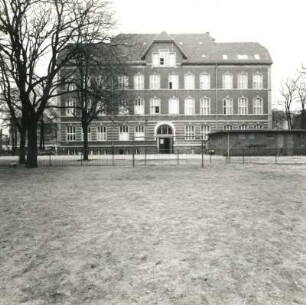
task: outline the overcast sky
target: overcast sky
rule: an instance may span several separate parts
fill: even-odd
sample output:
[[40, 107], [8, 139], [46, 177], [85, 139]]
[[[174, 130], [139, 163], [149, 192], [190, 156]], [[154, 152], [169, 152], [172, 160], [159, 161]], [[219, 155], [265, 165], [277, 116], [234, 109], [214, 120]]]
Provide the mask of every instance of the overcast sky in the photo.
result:
[[295, 71], [301, 68], [302, 64], [306, 65], [306, 0], [190, 0], [186, 1], [180, 0], [113, 0], [113, 6], [118, 24], [117, 32], [132, 33], [159, 33], [164, 30], [169, 33], [203, 33], [208, 32], [218, 42], [258, 42], [268, 49], [273, 59], [272, 76], [273, 104], [278, 99], [281, 80], [294, 75]]

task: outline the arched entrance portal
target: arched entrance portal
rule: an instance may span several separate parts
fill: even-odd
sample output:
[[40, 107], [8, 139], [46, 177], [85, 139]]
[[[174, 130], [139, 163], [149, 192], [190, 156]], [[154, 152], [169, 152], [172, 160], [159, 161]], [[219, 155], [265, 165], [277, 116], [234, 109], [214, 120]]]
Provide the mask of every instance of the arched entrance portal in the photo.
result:
[[158, 152], [161, 153], [173, 153], [173, 132], [172, 127], [166, 124], [164, 124], [159, 126], [156, 133], [157, 143]]

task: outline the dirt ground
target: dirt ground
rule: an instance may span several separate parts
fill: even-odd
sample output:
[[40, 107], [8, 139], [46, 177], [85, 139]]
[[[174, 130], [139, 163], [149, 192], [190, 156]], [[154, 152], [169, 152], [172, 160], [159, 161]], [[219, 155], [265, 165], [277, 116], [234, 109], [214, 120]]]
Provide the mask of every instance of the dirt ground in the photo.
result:
[[202, 168], [189, 166], [155, 166], [128, 168], [94, 166], [90, 167], [40, 168], [32, 170], [21, 168], [0, 168], [0, 305], [80, 304], [177, 305], [238, 305], [242, 304], [279, 305], [306, 304], [306, 165], [236, 165], [232, 164]]

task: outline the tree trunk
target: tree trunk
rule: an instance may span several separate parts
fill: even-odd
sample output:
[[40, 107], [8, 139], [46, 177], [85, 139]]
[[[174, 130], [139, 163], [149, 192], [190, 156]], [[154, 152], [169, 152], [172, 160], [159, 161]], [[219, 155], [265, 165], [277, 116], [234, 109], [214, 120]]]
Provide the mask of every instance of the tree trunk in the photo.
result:
[[28, 150], [27, 154], [26, 167], [31, 168], [35, 168], [38, 166], [37, 163], [37, 155], [38, 151], [37, 146], [37, 121], [33, 118], [32, 118], [29, 123], [28, 126], [28, 134], [27, 132], [28, 138]]
[[88, 159], [89, 152], [88, 141], [88, 126], [83, 126], [83, 140], [84, 138], [83, 145], [83, 159], [84, 161], [88, 161], [89, 157]]
[[26, 130], [22, 130], [21, 132], [20, 130], [20, 136], [19, 157], [19, 164], [25, 164], [26, 160], [26, 151], [25, 147], [26, 139]]
[[300, 128], [302, 129], [306, 129], [306, 110], [303, 109], [301, 112], [301, 124]]

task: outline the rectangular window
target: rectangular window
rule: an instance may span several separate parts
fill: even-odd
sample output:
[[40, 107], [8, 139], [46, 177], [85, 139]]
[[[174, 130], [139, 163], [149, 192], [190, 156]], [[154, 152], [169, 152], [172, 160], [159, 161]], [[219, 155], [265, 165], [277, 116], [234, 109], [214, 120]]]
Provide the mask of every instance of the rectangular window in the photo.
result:
[[189, 90], [193, 90], [195, 87], [195, 78], [193, 74], [186, 74], [184, 78], [185, 85], [185, 89]]
[[143, 115], [145, 111], [144, 110], [144, 99], [140, 98], [136, 98], [134, 101], [134, 114], [137, 115]]
[[187, 140], [191, 140], [195, 139], [196, 132], [195, 131], [195, 126], [193, 125], [189, 125], [185, 127], [185, 139]]
[[223, 89], [233, 89], [233, 75], [229, 74], [223, 74], [222, 79]]
[[210, 113], [210, 99], [206, 98], [202, 98], [200, 101], [200, 114], [203, 115], [209, 115]]
[[141, 141], [145, 140], [144, 126], [142, 125], [138, 125], [136, 126], [135, 127], [135, 135], [134, 137], [135, 141]]
[[128, 103], [127, 100], [122, 100], [119, 105], [119, 109], [117, 110], [119, 110], [118, 114], [121, 115], [128, 115], [129, 113]]
[[121, 90], [128, 89], [128, 76], [124, 75], [120, 75], [122, 76], [118, 76], [118, 88]]
[[98, 126], [97, 129], [97, 141], [106, 141], [107, 139], [107, 131], [105, 126]]
[[210, 126], [209, 126], [205, 124], [201, 126], [201, 135], [203, 140], [207, 140], [208, 139], [208, 135], [210, 131]]
[[194, 115], [195, 113], [195, 100], [191, 98], [187, 98], [186, 100], [185, 98], [185, 115]]
[[150, 89], [152, 90], [156, 90], [160, 89], [160, 75], [157, 75], [153, 74], [155, 75], [150, 75]]
[[259, 115], [263, 114], [263, 100], [260, 98], [255, 98], [253, 101], [253, 114], [258, 115]]
[[223, 114], [228, 115], [232, 115], [233, 113], [233, 100], [229, 98], [228, 98], [223, 101]]
[[179, 99], [175, 98], [171, 98], [170, 100], [169, 98], [169, 114], [179, 114]]
[[262, 75], [258, 73], [259, 74], [254, 74], [253, 77], [253, 89], [263, 89], [263, 77]]
[[169, 75], [168, 80], [168, 85], [169, 89], [171, 89], [175, 90], [179, 89], [179, 76], [174, 74], [170, 74], [172, 75]]
[[138, 75], [134, 75], [134, 89], [137, 90], [143, 90], [144, 88], [144, 75], [140, 74], [136, 74]]
[[150, 100], [150, 114], [157, 115], [155, 114], [160, 114], [160, 99], [159, 99], [154, 98]]
[[248, 100], [245, 98], [242, 98], [238, 99], [238, 114], [241, 115], [247, 115], [248, 113]]
[[76, 141], [76, 127], [72, 126], [68, 126], [67, 128], [66, 135], [66, 140], [69, 141]]
[[[92, 139], [92, 135], [91, 131], [92, 133], [91, 127], [88, 127], [87, 130], [87, 137], [88, 141], [91, 141]], [[83, 129], [81, 135], [81, 140], [84, 141], [84, 136]]]
[[70, 98], [67, 102], [66, 100], [65, 107], [66, 107], [65, 112], [66, 116], [71, 116], [75, 115], [76, 107], [76, 100], [74, 98]]
[[238, 89], [247, 89], [248, 87], [248, 78], [247, 74], [239, 74], [238, 77]]
[[122, 141], [128, 141], [129, 139], [129, 130], [128, 126], [123, 125], [119, 127], [119, 140]]
[[200, 77], [200, 89], [206, 90], [204, 89], [210, 89], [210, 75], [208, 74], [201, 74]]

